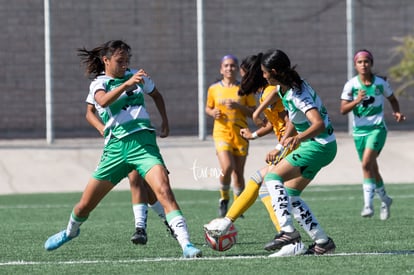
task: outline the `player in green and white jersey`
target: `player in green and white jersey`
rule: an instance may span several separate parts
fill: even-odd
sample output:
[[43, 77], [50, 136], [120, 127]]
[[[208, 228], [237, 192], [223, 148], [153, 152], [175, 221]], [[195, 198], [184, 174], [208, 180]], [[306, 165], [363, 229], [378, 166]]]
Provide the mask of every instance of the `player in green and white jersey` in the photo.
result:
[[[261, 65], [263, 76], [270, 85], [279, 85], [278, 93], [288, 114], [285, 133], [277, 147], [281, 150], [288, 146], [295, 149], [271, 169], [263, 179], [272, 198], [272, 202], [281, 230], [264, 248], [270, 250], [277, 249], [296, 248], [291, 244], [300, 243], [301, 237], [293, 224], [292, 213], [313, 241], [305, 253], [318, 255], [334, 252], [336, 247], [333, 241], [325, 232], [308, 206], [300, 196], [302, 192], [322, 168], [332, 162], [335, 157], [337, 150], [336, 140], [327, 111], [320, 98], [307, 82], [303, 80], [291, 65], [288, 57], [282, 50], [271, 50], [263, 55]], [[260, 105], [253, 115], [253, 120], [257, 121], [261, 109]], [[266, 105], [273, 99], [270, 97], [260, 104]]]
[[360, 215], [363, 217], [372, 217], [374, 214], [373, 199], [376, 192], [381, 200], [380, 219], [384, 220], [389, 219], [392, 200], [387, 194], [384, 187], [384, 183], [378, 167], [377, 159], [385, 143], [387, 134], [387, 129], [384, 118], [384, 98], [388, 99], [394, 112], [393, 114], [397, 122], [405, 120], [404, 114], [400, 113], [399, 103], [388, 83], [384, 78], [373, 74], [371, 69], [373, 65], [373, 56], [368, 50], [364, 49], [356, 52], [354, 56], [354, 65], [358, 75], [346, 82], [341, 97], [341, 105], [340, 109], [342, 114], [347, 114], [352, 111], [353, 117], [353, 132], [354, 142], [362, 165], [363, 175], [363, 191], [364, 205]]
[[[134, 216], [135, 230], [131, 238], [131, 242], [134, 244], [146, 245], [148, 239], [146, 230], [147, 224], [148, 208], [152, 209], [161, 219], [167, 227], [167, 231], [173, 236], [175, 236], [165, 219], [165, 215], [163, 207], [157, 199], [156, 196], [152, 190], [135, 169], [128, 174], [128, 178], [130, 186], [132, 206]], [[85, 117], [88, 122], [104, 137], [104, 130], [105, 126], [96, 114], [96, 103], [93, 94], [89, 93], [86, 101], [87, 105]]]
[[53, 250], [58, 248], [79, 235], [80, 227], [87, 219], [91, 212], [112, 188], [124, 178], [134, 169], [138, 171], [155, 193], [166, 213], [166, 219], [182, 249], [184, 258], [201, 257], [202, 252], [191, 243], [186, 221], [173, 194], [169, 182], [168, 173], [156, 142], [156, 135], [145, 107], [143, 93], [149, 94], [153, 99], [162, 119], [162, 136], [168, 135], [169, 127], [163, 98], [144, 70], [140, 70], [136, 72], [128, 72], [130, 57], [130, 46], [120, 40], [111, 40], [91, 50], [79, 49], [79, 54], [86, 66], [86, 73], [95, 77], [90, 86], [90, 91], [94, 96], [96, 107], [104, 124], [105, 145], [100, 162], [91, 177], [80, 200], [73, 209], [66, 229], [50, 237], [45, 244], [45, 250]]

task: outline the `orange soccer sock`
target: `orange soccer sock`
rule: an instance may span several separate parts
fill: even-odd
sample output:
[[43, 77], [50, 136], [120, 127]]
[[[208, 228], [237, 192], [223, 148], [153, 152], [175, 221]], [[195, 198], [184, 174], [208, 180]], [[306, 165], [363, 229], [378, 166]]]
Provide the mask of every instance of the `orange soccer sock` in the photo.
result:
[[256, 200], [258, 196], [259, 187], [260, 187], [258, 183], [257, 183], [252, 179], [251, 179], [247, 182], [247, 186], [244, 190], [233, 203], [227, 213], [226, 216], [227, 217], [233, 221], [233, 222], [243, 214]]

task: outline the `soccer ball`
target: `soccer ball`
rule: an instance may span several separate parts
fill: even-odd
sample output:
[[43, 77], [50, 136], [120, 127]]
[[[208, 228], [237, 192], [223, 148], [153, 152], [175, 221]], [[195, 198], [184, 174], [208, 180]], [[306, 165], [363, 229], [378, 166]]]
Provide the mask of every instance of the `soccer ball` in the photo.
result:
[[205, 239], [207, 243], [213, 250], [220, 251], [220, 252], [225, 251], [231, 249], [236, 242], [238, 233], [236, 228], [233, 223], [228, 231], [223, 235], [219, 237], [214, 237], [209, 234], [205, 231]]

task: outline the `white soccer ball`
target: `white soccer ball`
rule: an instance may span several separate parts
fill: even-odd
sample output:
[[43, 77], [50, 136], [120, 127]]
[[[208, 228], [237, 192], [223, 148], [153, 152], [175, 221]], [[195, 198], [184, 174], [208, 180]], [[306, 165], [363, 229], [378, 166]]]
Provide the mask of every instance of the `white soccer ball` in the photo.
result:
[[219, 237], [216, 237], [212, 236], [206, 232], [205, 233], [205, 239], [207, 243], [213, 250], [220, 251], [225, 251], [231, 249], [233, 246], [237, 241], [237, 237], [238, 233], [236, 227], [232, 224], [228, 231], [223, 235]]

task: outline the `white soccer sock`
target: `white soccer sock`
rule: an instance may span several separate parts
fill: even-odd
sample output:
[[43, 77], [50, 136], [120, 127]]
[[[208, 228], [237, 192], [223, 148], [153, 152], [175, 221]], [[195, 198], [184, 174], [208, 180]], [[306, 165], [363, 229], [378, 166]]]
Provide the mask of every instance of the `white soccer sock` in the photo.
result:
[[186, 246], [186, 245], [190, 243], [190, 238], [185, 218], [181, 215], [177, 216], [176, 216], [169, 221], [168, 223], [170, 227], [173, 231], [175, 235], [177, 240], [182, 248], [183, 250]]
[[385, 190], [384, 186], [382, 186], [380, 187], [375, 189], [375, 191], [378, 195], [381, 201], [383, 202], [387, 202], [389, 199], [389, 198]]
[[364, 182], [363, 186], [363, 190], [364, 206], [365, 207], [373, 208], [373, 200], [375, 193], [374, 193], [376, 186], [376, 185], [372, 183], [372, 184]]
[[66, 230], [66, 235], [70, 237], [74, 237], [76, 234], [78, 230], [83, 223], [83, 222], [87, 220], [87, 218], [77, 218], [72, 211]]
[[282, 181], [278, 180], [273, 177], [265, 176], [265, 183], [267, 187], [269, 193], [272, 199], [272, 203], [275, 214], [280, 225], [281, 231], [288, 232], [292, 232], [295, 230], [290, 212], [291, 206], [289, 201], [289, 197], [283, 185]]
[[319, 244], [324, 243], [328, 241], [328, 237], [322, 228], [311, 210], [305, 202], [298, 196], [291, 196], [292, 213], [297, 221], [305, 231], [311, 238], [314, 241]]
[[141, 203], [137, 204], [134, 204], [133, 206], [133, 210], [135, 222], [135, 228], [144, 228], [145, 230], [147, 221], [148, 208], [147, 204]]
[[148, 204], [149, 208], [153, 210], [155, 212], [156, 212], [159, 217], [163, 220], [165, 220], [166, 219], [164, 209], [160, 203], [161, 202], [157, 201], [152, 205]]

